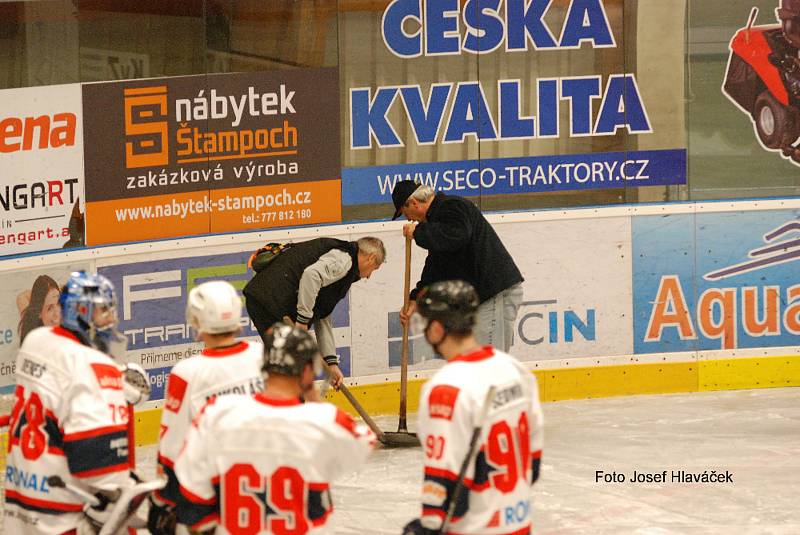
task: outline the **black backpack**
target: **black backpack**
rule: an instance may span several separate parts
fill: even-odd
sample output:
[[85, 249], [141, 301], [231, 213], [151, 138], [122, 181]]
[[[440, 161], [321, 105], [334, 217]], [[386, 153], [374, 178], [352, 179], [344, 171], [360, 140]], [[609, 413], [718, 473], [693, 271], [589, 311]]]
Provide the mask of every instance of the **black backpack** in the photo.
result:
[[263, 270], [271, 262], [284, 251], [291, 247], [293, 243], [281, 243], [271, 242], [260, 248], [251, 255], [248, 261], [248, 267], [257, 273]]

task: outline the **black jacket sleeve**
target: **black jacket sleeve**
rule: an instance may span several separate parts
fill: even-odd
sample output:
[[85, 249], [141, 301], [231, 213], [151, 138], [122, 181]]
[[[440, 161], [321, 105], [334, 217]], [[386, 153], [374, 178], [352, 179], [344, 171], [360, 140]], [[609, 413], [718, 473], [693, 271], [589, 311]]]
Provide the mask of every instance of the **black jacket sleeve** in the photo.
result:
[[421, 276], [414, 289], [412, 289], [409, 297], [411, 301], [415, 300], [419, 291], [426, 286], [440, 280], [436, 266], [430, 255], [426, 259], [425, 264], [422, 271]]
[[468, 244], [472, 237], [472, 231], [473, 225], [470, 219], [470, 214], [459, 204], [442, 205], [435, 221], [428, 221], [417, 224], [414, 234], [415, 242], [421, 247], [432, 252], [452, 252], [460, 250]]

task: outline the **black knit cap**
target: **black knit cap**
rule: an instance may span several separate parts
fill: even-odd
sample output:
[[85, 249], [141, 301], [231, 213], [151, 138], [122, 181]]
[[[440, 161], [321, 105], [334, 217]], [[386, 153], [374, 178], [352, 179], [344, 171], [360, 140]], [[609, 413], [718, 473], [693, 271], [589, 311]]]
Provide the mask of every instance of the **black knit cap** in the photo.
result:
[[477, 311], [480, 301], [476, 291], [472, 285], [462, 280], [450, 280], [437, 282], [425, 287], [418, 293], [416, 301], [419, 314], [430, 321], [434, 320], [438, 321], [449, 331], [464, 333], [471, 331], [476, 322]]
[[392, 220], [397, 219], [401, 214], [402, 207], [408, 199], [420, 186], [420, 185], [410, 179], [405, 181], [401, 181], [396, 183], [392, 192], [392, 199], [396, 209]]

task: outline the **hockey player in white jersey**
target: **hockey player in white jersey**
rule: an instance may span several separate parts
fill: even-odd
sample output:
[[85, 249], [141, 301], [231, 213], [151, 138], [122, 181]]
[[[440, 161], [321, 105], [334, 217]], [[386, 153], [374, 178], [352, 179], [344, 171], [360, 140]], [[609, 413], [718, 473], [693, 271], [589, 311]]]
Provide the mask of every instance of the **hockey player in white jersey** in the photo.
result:
[[[446, 358], [448, 362], [422, 387], [419, 410], [419, 436], [424, 452], [424, 474], [421, 517], [405, 526], [404, 534], [440, 534], [523, 535], [531, 533], [530, 487], [538, 478], [542, 446], [543, 419], [535, 377], [514, 358], [490, 346], [480, 346], [473, 334], [479, 299], [472, 286], [462, 281], [445, 281], [435, 283], [421, 290], [417, 298], [417, 314], [411, 320], [437, 353]], [[467, 468], [460, 489], [456, 490], [459, 471], [468, 453], [472, 431], [479, 423], [488, 392], [493, 385], [495, 391], [478, 439], [478, 454]], [[457, 495], [452, 515], [443, 531], [442, 526], [454, 495]]]
[[29, 332], [17, 356], [15, 401], [9, 425], [9, 439], [5, 484], [4, 532], [11, 534], [71, 534], [87, 528], [87, 519], [101, 519], [105, 511], [85, 507], [84, 500], [65, 489], [48, 486], [48, 477], [58, 476], [67, 484], [93, 492], [100, 490], [113, 491], [132, 485], [129, 460], [129, 414], [124, 391], [122, 367], [104, 353], [117, 335], [114, 289], [110, 282], [103, 276], [78, 272], [71, 274], [60, 296], [61, 325], [53, 327], [41, 327]]
[[366, 460], [376, 439], [368, 429], [356, 424], [350, 416], [328, 403], [300, 401], [312, 390], [315, 373], [322, 369], [323, 362], [313, 338], [304, 330], [279, 322], [265, 337], [264, 371], [268, 374], [264, 392], [253, 397], [230, 396], [219, 398], [208, 404], [191, 429], [186, 444], [175, 465], [175, 471], [181, 486], [182, 501], [178, 506], [178, 520], [195, 530], [220, 534], [236, 533], [315, 534], [333, 532], [328, 524], [333, 509], [329, 484], [340, 475], [358, 469]]
[[224, 281], [211, 281], [199, 285], [191, 290], [187, 299], [186, 316], [187, 322], [196, 333], [197, 339], [205, 343], [201, 354], [177, 363], [171, 371], [167, 385], [161, 423], [158, 458], [159, 468], [168, 479], [166, 487], [154, 494], [148, 518], [148, 527], [153, 534], [170, 533], [174, 528], [175, 520], [174, 509], [179, 493], [174, 471], [174, 463], [183, 445], [193, 419], [210, 398], [230, 394], [253, 395], [264, 389], [261, 373], [263, 350], [261, 342], [237, 341], [236, 337], [240, 332], [242, 301], [233, 286]]

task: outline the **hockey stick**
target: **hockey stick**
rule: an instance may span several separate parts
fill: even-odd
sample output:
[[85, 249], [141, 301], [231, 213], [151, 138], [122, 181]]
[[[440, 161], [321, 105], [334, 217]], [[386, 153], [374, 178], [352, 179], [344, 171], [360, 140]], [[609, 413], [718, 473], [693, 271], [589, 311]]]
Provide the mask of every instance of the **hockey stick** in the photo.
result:
[[123, 535], [132, 518], [145, 500], [153, 491], [161, 489], [166, 485], [166, 480], [157, 479], [155, 480], [140, 482], [135, 485], [124, 490], [111, 511], [111, 515], [97, 535]]
[[[409, 326], [407, 321], [403, 328], [403, 335], [401, 351], [401, 368], [399, 418], [398, 432], [385, 432], [382, 442], [385, 446], [399, 447], [415, 447], [420, 445], [418, 437], [407, 430], [407, 374], [409, 351]], [[404, 310], [408, 307], [409, 302], [410, 284], [411, 250], [411, 238], [407, 237], [405, 243], [404, 301]]]
[[[51, 487], [64, 489], [91, 506], [96, 507], [102, 504], [101, 500], [94, 494], [89, 491], [82, 488], [66, 482], [60, 476], [54, 475], [47, 478], [47, 484]], [[119, 492], [100, 491], [104, 498], [110, 502], [117, 500], [121, 496]]]
[[98, 535], [117, 535], [122, 534], [133, 516], [150, 493], [166, 486], [166, 480], [160, 479], [138, 482], [134, 485], [123, 490], [106, 491], [98, 490], [94, 495], [91, 491], [64, 481], [58, 476], [53, 475], [47, 479], [48, 485], [53, 488], [63, 488], [74, 495], [90, 506], [95, 507], [103, 506], [104, 501], [112, 504], [109, 516], [98, 533]]
[[496, 386], [492, 385], [488, 389], [481, 412], [473, 430], [467, 454], [461, 465], [450, 502], [448, 506], [447, 512], [440, 529], [440, 534], [445, 534], [448, 526], [455, 512], [456, 506], [464, 487], [464, 480], [468, 468], [474, 461], [477, 454], [479, 439], [493, 399], [496, 391]]
[[[409, 353], [408, 342], [409, 344], [409, 325], [408, 321], [403, 326], [403, 330], [401, 352], [401, 374], [400, 395], [399, 418], [398, 433], [408, 433], [406, 420], [407, 414], [407, 373]], [[411, 248], [411, 237], [406, 237], [405, 244], [405, 261], [404, 284], [404, 310], [406, 310], [409, 304], [410, 282]]]
[[341, 384], [340, 390], [372, 431], [380, 442], [383, 443], [385, 439], [384, 432], [380, 429], [361, 405], [352, 394], [344, 383]]

